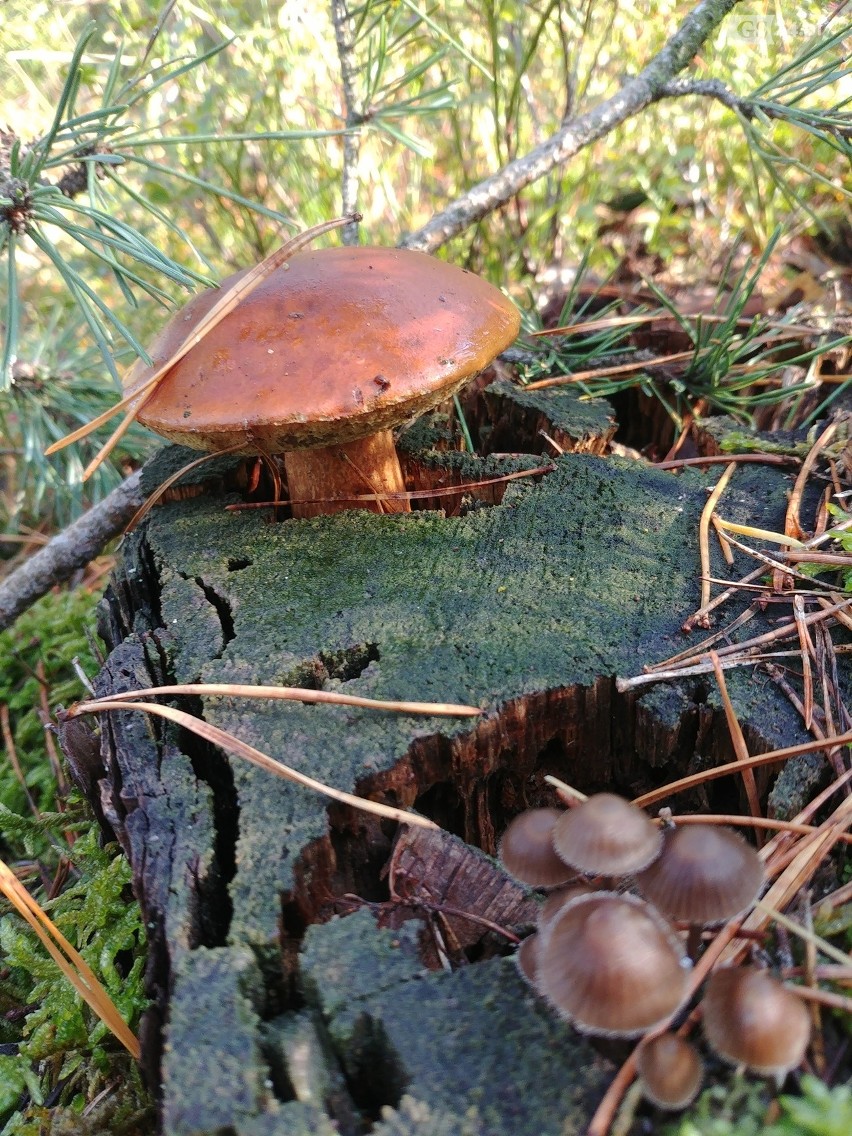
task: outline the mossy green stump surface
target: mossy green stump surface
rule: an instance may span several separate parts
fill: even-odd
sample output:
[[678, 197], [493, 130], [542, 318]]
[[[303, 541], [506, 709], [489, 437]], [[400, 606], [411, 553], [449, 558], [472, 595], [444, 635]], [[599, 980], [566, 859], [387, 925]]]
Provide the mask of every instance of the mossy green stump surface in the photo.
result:
[[[312, 520], [271, 522], [268, 511], [226, 512], [236, 495], [210, 493], [156, 508], [124, 546], [101, 621], [112, 652], [98, 682], [100, 693], [167, 681], [303, 685], [387, 699], [469, 703], [483, 708], [480, 720], [413, 717], [338, 706], [194, 698], [187, 708], [281, 761], [331, 785], [417, 809], [491, 855], [506, 821], [525, 807], [553, 800], [543, 775], [553, 772], [586, 792], [606, 787], [630, 795], [732, 755], [712, 683], [700, 678], [639, 697], [617, 694], [614, 680], [683, 649], [682, 622], [698, 605], [697, 521], [719, 470], [675, 476], [635, 463], [577, 453], [558, 457], [548, 475], [510, 483], [500, 505], [472, 505], [463, 515], [346, 513]], [[163, 1129], [171, 1136], [206, 1133], [302, 1135], [312, 1132], [469, 1133], [473, 1136], [554, 1136], [582, 1130], [609, 1074], [590, 1046], [536, 1001], [489, 939], [471, 964], [449, 973], [425, 971], [412, 923], [390, 931], [375, 921], [388, 899], [383, 873], [395, 826], [338, 806], [134, 712], [121, 712], [103, 723], [102, 768], [83, 771], [104, 823], [116, 831], [130, 855], [152, 937], [150, 974], [154, 1004], [143, 1041], [152, 1077], [162, 1085]], [[770, 685], [744, 670], [728, 672], [731, 695], [753, 751], [802, 739], [794, 715]], [[783, 524], [786, 476], [754, 466], [740, 469], [726, 498], [726, 516], [773, 529]], [[466, 477], [542, 465], [540, 456], [463, 460]], [[730, 779], [674, 806], [735, 806], [739, 787]], [[342, 917], [348, 892], [379, 906]], [[161, 475], [183, 455], [165, 452]]]

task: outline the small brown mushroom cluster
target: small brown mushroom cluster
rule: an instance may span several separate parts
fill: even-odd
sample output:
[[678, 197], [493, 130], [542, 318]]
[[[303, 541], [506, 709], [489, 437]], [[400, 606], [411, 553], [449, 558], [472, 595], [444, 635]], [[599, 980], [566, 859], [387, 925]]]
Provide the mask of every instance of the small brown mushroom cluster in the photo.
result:
[[[545, 808], [529, 810], [512, 820], [501, 841], [500, 855], [507, 872], [524, 884], [549, 891], [539, 911], [538, 931], [523, 941], [516, 957], [522, 974], [557, 1011], [583, 1032], [606, 1037], [635, 1038], [664, 1025], [686, 1004], [690, 993], [689, 970], [700, 948], [702, 929], [740, 915], [754, 903], [764, 882], [762, 863], [753, 848], [733, 830], [699, 822], [658, 827], [645, 812], [614, 794], [600, 793], [567, 810]], [[703, 1005], [705, 1038], [714, 1051], [725, 1060], [765, 1075], [781, 1076], [801, 1062], [808, 1044], [810, 1018], [799, 998], [764, 971], [748, 967], [718, 969], [708, 982]], [[700, 1088], [703, 1065], [695, 1046], [671, 1034], [664, 1034], [641, 1047], [638, 1073], [647, 1097], [661, 1108], [686, 1108]], [[673, 920], [689, 929], [685, 940]]]

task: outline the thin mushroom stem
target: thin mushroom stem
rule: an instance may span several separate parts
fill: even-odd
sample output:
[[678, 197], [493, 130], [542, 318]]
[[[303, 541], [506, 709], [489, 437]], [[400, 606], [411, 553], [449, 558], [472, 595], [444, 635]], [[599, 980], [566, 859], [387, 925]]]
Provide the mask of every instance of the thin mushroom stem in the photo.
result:
[[697, 923], [690, 923], [687, 938], [686, 948], [688, 956], [693, 964], [697, 961], [700, 951], [702, 940], [702, 926]]

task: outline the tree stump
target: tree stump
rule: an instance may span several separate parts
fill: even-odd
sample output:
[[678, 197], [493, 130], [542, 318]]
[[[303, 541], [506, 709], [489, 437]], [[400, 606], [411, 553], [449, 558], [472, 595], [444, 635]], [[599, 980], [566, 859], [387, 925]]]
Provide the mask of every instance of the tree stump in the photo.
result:
[[[486, 711], [480, 720], [421, 718], [344, 707], [203, 697], [180, 704], [276, 758], [334, 786], [426, 813], [457, 838], [456, 851], [429, 857], [428, 886], [444, 898], [460, 862], [478, 883], [462, 893], [474, 904], [485, 870], [480, 849], [492, 856], [505, 823], [522, 808], [554, 801], [543, 776], [553, 773], [586, 792], [608, 788], [631, 796], [694, 769], [732, 759], [731, 745], [712, 683], [702, 679], [637, 694], [618, 694], [614, 681], [683, 648], [682, 622], [698, 605], [697, 524], [717, 471], [670, 473], [588, 452], [549, 456], [541, 428], [587, 451], [613, 427], [609, 406], [582, 406], [562, 391], [531, 397], [502, 383], [479, 397], [476, 426], [507, 458], [448, 453], [446, 422], [415, 427], [404, 442], [409, 481], [430, 488], [548, 465], [552, 471], [476, 495], [461, 490], [450, 511], [383, 516], [362, 512], [274, 524], [267, 511], [225, 512], [240, 496], [227, 487], [235, 462], [224, 458], [194, 478], [206, 491], [157, 508], [124, 544], [100, 622], [111, 653], [96, 685], [101, 694], [164, 682], [276, 683], [339, 690], [377, 698], [470, 703]], [[430, 919], [400, 918], [382, 874], [393, 852], [394, 826], [279, 780], [184, 733], [128, 710], [103, 721], [100, 768], [87, 772], [90, 796], [127, 851], [151, 933], [150, 986], [154, 1002], [142, 1038], [150, 1077], [162, 1091], [162, 1128], [168, 1135], [355, 1133], [492, 1136], [555, 1135], [582, 1131], [610, 1073], [593, 1049], [527, 991], [493, 933], [459, 934], [454, 970], [428, 970]], [[746, 671], [731, 671], [728, 685], [752, 752], [804, 739], [793, 712], [775, 690]], [[753, 466], [740, 469], [726, 498], [726, 516], [767, 528], [782, 528], [787, 476]], [[737, 805], [739, 785], [730, 778], [675, 802], [677, 807]], [[531, 922], [527, 896], [500, 910], [511, 932]], [[159, 466], [163, 478], [186, 454], [166, 451]], [[586, 417], [572, 435], [570, 398]]]

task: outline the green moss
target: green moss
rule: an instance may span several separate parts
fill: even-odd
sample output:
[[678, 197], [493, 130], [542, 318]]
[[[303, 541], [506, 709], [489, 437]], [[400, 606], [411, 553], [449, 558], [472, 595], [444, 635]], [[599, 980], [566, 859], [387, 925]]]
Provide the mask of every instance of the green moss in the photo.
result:
[[729, 1085], [718, 1085], [706, 1090], [686, 1117], [664, 1129], [667, 1136], [847, 1136], [852, 1130], [852, 1090], [848, 1084], [830, 1087], [813, 1075], [804, 1075], [801, 1080], [801, 1093], [797, 1095], [783, 1095], [779, 1099], [781, 1114], [777, 1122], [767, 1123], [770, 1099], [766, 1083], [735, 1077]]
[[[45, 743], [45, 729], [39, 714], [44, 690], [52, 708], [78, 700], [84, 693], [71, 664], [76, 656], [85, 672], [93, 675], [98, 669], [85, 631], [92, 627], [97, 596], [80, 591], [47, 594], [23, 614], [11, 628], [0, 633], [0, 703], [8, 707], [13, 739], [26, 784], [37, 805], [50, 812], [53, 808], [56, 786]], [[24, 790], [9, 760], [0, 761], [0, 804], [16, 813], [29, 813]], [[28, 847], [28, 856], [46, 852], [46, 841], [39, 848]], [[10, 836], [4, 824], [0, 847]], [[3, 855], [15, 856], [15, 848], [7, 846]], [[37, 675], [38, 667], [42, 667], [43, 681]]]
[[589, 437], [611, 436], [615, 430], [614, 410], [608, 400], [588, 396], [575, 386], [569, 385], [538, 390], [530, 390], [506, 380], [498, 380], [487, 387], [486, 398], [507, 402], [512, 405], [541, 415], [549, 421], [552, 427], [577, 440]]
[[[48, 594], [20, 617], [14, 627], [0, 634], [0, 703], [6, 703], [18, 761], [39, 816], [32, 816], [23, 788], [7, 760], [0, 763], [0, 853], [9, 864], [36, 860], [48, 881], [65, 858], [69, 881], [57, 898], [49, 901], [38, 887], [32, 888], [36, 898], [101, 979], [126, 1021], [135, 1029], [147, 1003], [142, 984], [146, 939], [142, 918], [131, 891], [131, 867], [114, 845], [103, 849], [90, 812], [74, 794], [57, 809], [57, 786], [45, 744], [45, 729], [41, 719], [42, 689], [52, 710], [85, 695], [71, 662], [76, 657], [91, 676], [98, 669], [85, 631], [93, 626], [97, 595], [82, 591]], [[9, 1050], [0, 1056], [0, 1131], [5, 1136], [33, 1136], [37, 1133], [124, 1134], [152, 1129], [153, 1109], [133, 1063], [63, 977], [31, 930], [6, 903], [0, 905], [0, 1040]], [[122, 1086], [83, 1118], [82, 1110], [112, 1081]], [[43, 1107], [49, 1098], [59, 1107]]]
[[497, 1136], [569, 1136], [584, 1129], [591, 1107], [603, 1090], [607, 1073], [586, 1041], [562, 1022], [529, 991], [511, 960], [494, 960], [451, 972], [418, 972], [409, 963], [400, 933], [379, 929], [367, 911], [310, 929], [302, 961], [307, 989], [325, 1015], [340, 1060], [351, 1083], [374, 1088], [380, 1099], [403, 1109], [387, 1108], [379, 1132], [421, 1132], [409, 1123], [414, 1104], [400, 1102], [403, 1091], [416, 1101], [428, 1101], [426, 1132], [467, 1131]]
[[[126, 1077], [131, 1062], [107, 1029], [63, 978], [32, 931], [16, 915], [6, 914], [0, 922], [0, 955], [4, 965], [0, 981], [0, 1001], [17, 1010], [14, 1032], [7, 1024], [6, 1037], [17, 1052], [0, 1063], [0, 1122], [6, 1121], [3, 1134], [27, 1130], [17, 1126], [31, 1119], [30, 1114], [13, 1115], [23, 1086], [36, 1109], [55, 1088], [63, 1105], [75, 1094], [86, 1104], [110, 1077]], [[66, 852], [74, 883], [53, 900], [42, 902], [46, 911], [102, 981], [123, 1018], [134, 1030], [147, 1003], [142, 980], [146, 941], [141, 915], [130, 889], [131, 867], [115, 846], [102, 850], [93, 827]], [[42, 1126], [46, 1118], [39, 1112], [33, 1115]]]

